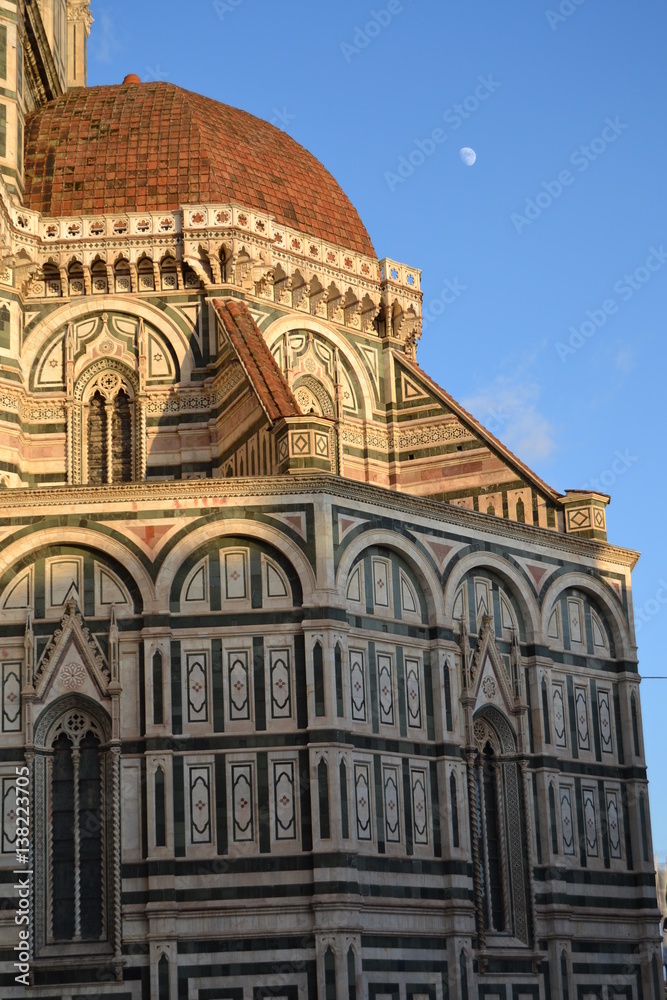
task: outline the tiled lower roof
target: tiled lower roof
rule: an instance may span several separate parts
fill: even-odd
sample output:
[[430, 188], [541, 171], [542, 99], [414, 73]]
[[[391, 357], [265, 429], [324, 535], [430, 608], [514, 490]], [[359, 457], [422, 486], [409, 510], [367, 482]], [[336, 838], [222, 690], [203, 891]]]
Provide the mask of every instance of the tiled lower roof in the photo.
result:
[[229, 338], [233, 348], [270, 420], [274, 422], [284, 417], [301, 415], [301, 411], [293, 394], [283, 374], [265, 342], [245, 303], [237, 299], [213, 299], [213, 305]]

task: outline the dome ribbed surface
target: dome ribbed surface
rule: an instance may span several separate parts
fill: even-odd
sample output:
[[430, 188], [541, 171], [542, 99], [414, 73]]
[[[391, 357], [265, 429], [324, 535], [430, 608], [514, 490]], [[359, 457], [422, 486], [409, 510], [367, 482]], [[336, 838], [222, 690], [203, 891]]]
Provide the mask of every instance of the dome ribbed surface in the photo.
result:
[[49, 217], [176, 210], [183, 205], [233, 202], [273, 216], [276, 222], [357, 252], [375, 256], [371, 240], [355, 208], [330, 173], [313, 155], [276, 127], [245, 112], [163, 82], [72, 89], [27, 117], [25, 147], [26, 206]]

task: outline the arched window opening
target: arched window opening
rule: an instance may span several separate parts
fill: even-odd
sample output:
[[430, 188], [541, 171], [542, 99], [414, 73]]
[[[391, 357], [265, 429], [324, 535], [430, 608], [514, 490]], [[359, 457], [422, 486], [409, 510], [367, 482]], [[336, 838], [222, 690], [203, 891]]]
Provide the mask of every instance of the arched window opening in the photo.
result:
[[145, 257], [138, 262], [137, 267], [138, 291], [151, 291], [155, 289], [155, 283], [153, 261]]
[[542, 708], [543, 718], [544, 736], [545, 744], [550, 744], [550, 726], [548, 700], [548, 694], [546, 680], [543, 678], [541, 682], [541, 688]]
[[[89, 730], [76, 744], [69, 733], [61, 731], [53, 742], [51, 794], [52, 812], [50, 828], [50, 850], [52, 861], [52, 885], [50, 913], [51, 937], [54, 942], [73, 941], [100, 941], [104, 935], [103, 898], [102, 788], [102, 775], [99, 739]], [[85, 726], [83, 718], [79, 716], [70, 721], [69, 729], [74, 731]]]
[[633, 741], [634, 753], [636, 757], [640, 757], [640, 746], [639, 735], [638, 718], [636, 698], [634, 692], [631, 694], [631, 714]]
[[639, 812], [643, 859], [646, 864], [649, 860], [649, 842], [645, 799], [643, 793], [639, 795]]
[[61, 294], [61, 282], [60, 271], [54, 263], [48, 262], [43, 265], [43, 273], [45, 284], [45, 292], [47, 297], [59, 297]]
[[472, 825], [477, 841], [477, 859], [475, 875], [479, 927], [492, 934], [510, 934], [529, 946], [532, 908], [527, 866], [529, 843], [525, 826], [526, 805], [524, 784], [516, 757], [516, 737], [507, 719], [496, 709], [487, 707], [475, 718], [473, 731], [477, 752], [470, 764], [474, 789], [473, 800], [470, 804]]
[[516, 518], [517, 522], [521, 523], [525, 523], [525, 506], [523, 500], [520, 498], [518, 498], [516, 504]]
[[324, 960], [325, 982], [325, 994], [326, 1000], [336, 1000], [336, 985], [335, 956], [330, 946], [326, 951]]
[[457, 792], [457, 783], [453, 770], [450, 775], [450, 794], [451, 810], [452, 832], [452, 841], [453, 847], [458, 848], [460, 845], [460, 841]]
[[[117, 371], [104, 371], [96, 380], [84, 408], [83, 426], [85, 437], [84, 443], [86, 462], [83, 471], [83, 481], [92, 484], [131, 482], [134, 478], [136, 457], [134, 441], [135, 437], [135, 404], [126, 380]], [[77, 436], [72, 448], [79, 447]]]
[[110, 744], [112, 722], [102, 708], [85, 696], [68, 695], [54, 702], [43, 711], [34, 727], [34, 841], [35, 863], [33, 924], [35, 958], [48, 958], [79, 954], [106, 954], [118, 944], [116, 916], [120, 913], [120, 845], [114, 837], [119, 825], [120, 755]]
[[119, 293], [131, 292], [131, 279], [130, 266], [128, 261], [121, 258], [116, 263], [114, 270], [114, 279], [115, 291]]
[[96, 391], [89, 402], [87, 435], [88, 443], [88, 483], [96, 485], [107, 483], [106, 417], [104, 400], [100, 392]]
[[315, 713], [316, 717], [322, 717], [326, 715], [325, 704], [323, 657], [322, 645], [318, 642], [314, 645], [313, 654], [314, 687], [315, 707]]
[[162, 655], [159, 650], [153, 654], [152, 663], [153, 724], [156, 725], [162, 725], [164, 720], [163, 713], [163, 670]]
[[329, 801], [328, 768], [326, 763], [322, 758], [318, 766], [318, 793], [319, 805], [320, 827], [320, 835], [322, 839], [330, 839], [330, 816]]
[[167, 956], [162, 954], [158, 963], [158, 1000], [170, 1000], [169, 967], [169, 962]]
[[462, 1000], [469, 1000], [467, 965], [465, 953], [462, 949], [459, 958], [459, 968]]
[[343, 678], [342, 680], [342, 651], [340, 643], [336, 643], [334, 654], [335, 668], [336, 704], [336, 713], [338, 718], [344, 718]]
[[566, 955], [564, 951], [561, 954], [561, 977], [563, 1000], [569, 1000], [569, 985], [568, 987], [569, 980]]
[[166, 847], [165, 786], [165, 780], [163, 768], [158, 768], [155, 773], [154, 778], [155, 835], [155, 847]]
[[356, 990], [356, 962], [354, 950], [351, 946], [348, 950], [347, 959], [348, 996], [348, 1000], [356, 1000], [357, 993]]
[[176, 261], [173, 257], [167, 256], [162, 260], [160, 268], [161, 276], [161, 286], [162, 290], [175, 290], [178, 288], [177, 267]]
[[108, 280], [106, 264], [99, 260], [94, 262], [91, 268], [91, 285], [93, 294], [103, 294], [108, 292]]
[[345, 761], [341, 761], [339, 769], [340, 791], [341, 817], [341, 826], [343, 839], [349, 839], [348, 795], [347, 782], [347, 770]]
[[550, 783], [549, 788], [549, 801], [550, 821], [552, 844], [552, 851], [554, 855], [558, 855], [558, 841], [556, 821], [555, 792], [553, 783]]
[[68, 273], [69, 295], [83, 295], [85, 291], [85, 287], [83, 267], [81, 263], [77, 261], [73, 261], [68, 268]]
[[478, 795], [482, 802], [482, 823], [485, 835], [486, 875], [483, 885], [483, 892], [485, 904], [485, 914], [488, 920], [487, 927], [499, 931], [505, 930], [504, 909], [504, 882], [502, 870], [500, 834], [500, 821], [498, 806], [498, 777], [496, 773], [496, 763], [493, 749], [488, 742], [483, 751], [479, 778], [481, 785]]
[[113, 402], [112, 413], [112, 482], [128, 482], [132, 480], [132, 416], [129, 397], [124, 390], [120, 389]]

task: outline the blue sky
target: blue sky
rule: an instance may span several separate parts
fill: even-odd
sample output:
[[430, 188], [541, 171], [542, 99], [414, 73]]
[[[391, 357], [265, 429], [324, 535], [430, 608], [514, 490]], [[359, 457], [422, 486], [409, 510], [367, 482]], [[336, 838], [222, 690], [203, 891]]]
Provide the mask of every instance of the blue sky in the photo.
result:
[[[610, 542], [643, 552], [634, 576], [634, 602], [642, 622], [637, 641], [644, 675], [667, 675], [662, 639], [667, 629], [667, 564], [664, 501], [665, 293], [667, 289], [666, 137], [665, 124], [667, 6], [656, 1], [634, 6], [620, 0], [450, 0], [398, 0], [272, 3], [267, 0], [148, 0], [92, 0], [94, 24], [89, 51], [89, 83], [119, 83], [129, 71], [148, 79], [164, 79], [244, 109], [281, 126], [326, 164], [358, 208], [379, 254], [421, 268], [426, 323], [419, 351], [420, 364], [555, 488], [599, 488], [613, 496], [607, 516]], [[663, 756], [667, 681], [646, 679], [642, 684], [644, 731], [649, 770], [654, 848], [663, 859], [667, 856], [667, 772]], [[465, 166], [458, 153], [464, 145], [477, 151], [475, 166]]]

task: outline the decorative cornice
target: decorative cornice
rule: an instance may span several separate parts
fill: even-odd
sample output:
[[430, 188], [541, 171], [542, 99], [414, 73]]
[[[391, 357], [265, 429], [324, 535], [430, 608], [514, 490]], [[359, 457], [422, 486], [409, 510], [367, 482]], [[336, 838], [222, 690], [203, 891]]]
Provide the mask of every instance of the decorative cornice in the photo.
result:
[[583, 539], [547, 529], [503, 519], [424, 497], [416, 497], [367, 483], [359, 483], [328, 473], [301, 472], [288, 476], [173, 481], [153, 483], [137, 482], [114, 486], [53, 487], [41, 489], [14, 488], [1, 492], [0, 518], [11, 518], [18, 507], [27, 516], [34, 507], [42, 514], [45, 507], [83, 510], [97, 506], [106, 510], [111, 503], [129, 504], [220, 500], [224, 505], [231, 499], [238, 501], [238, 505], [251, 508], [267, 498], [303, 496], [309, 494], [327, 494], [333, 500], [369, 505], [417, 518], [427, 518], [440, 522], [443, 528], [450, 526], [503, 539], [515, 546], [542, 547], [565, 553], [571, 558], [581, 557], [598, 562], [608, 562], [632, 569], [640, 556], [638, 552], [594, 540]]

